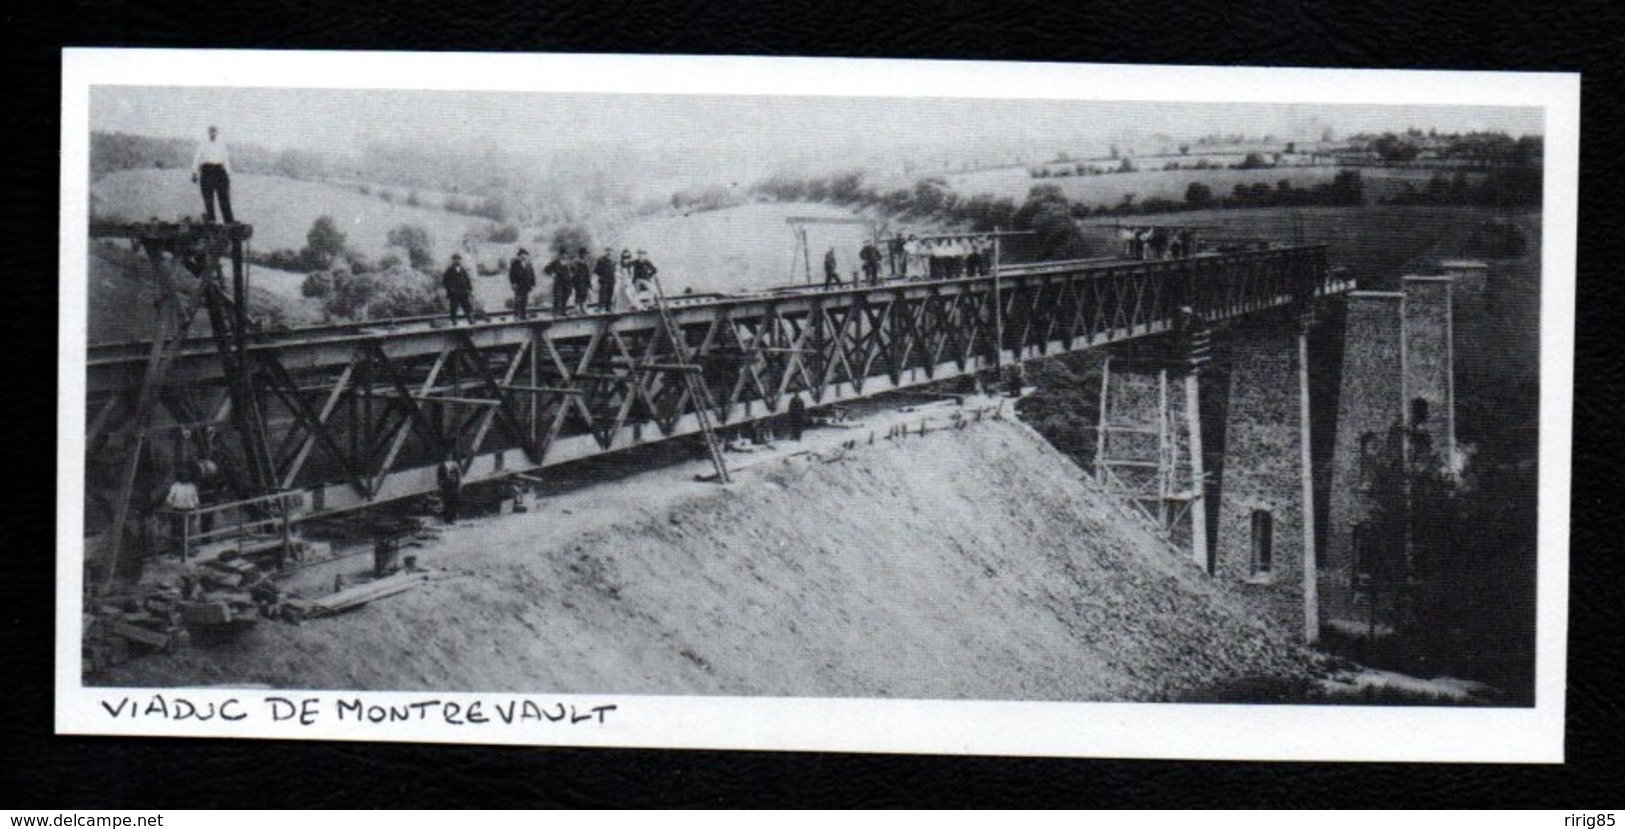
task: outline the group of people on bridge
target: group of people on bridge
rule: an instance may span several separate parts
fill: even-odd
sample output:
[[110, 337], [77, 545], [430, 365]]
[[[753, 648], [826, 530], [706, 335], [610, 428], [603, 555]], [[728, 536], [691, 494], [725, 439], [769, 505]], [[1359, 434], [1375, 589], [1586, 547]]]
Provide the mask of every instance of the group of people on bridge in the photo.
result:
[[[618, 284], [632, 309], [649, 308], [655, 297], [654, 282], [658, 269], [643, 250], [623, 249], [617, 258], [613, 248], [607, 246], [594, 261], [586, 247], [579, 247], [574, 252], [561, 246], [539, 272], [549, 278], [553, 317], [614, 312]], [[452, 325], [456, 325], [460, 309], [470, 324], [475, 320], [472, 305], [473, 282], [460, 253], [453, 253], [451, 262], [442, 274], [442, 288], [446, 293]], [[538, 273], [528, 250], [520, 247], [509, 265], [508, 278], [513, 294], [512, 305], [515, 319], [529, 319], [531, 314], [531, 295], [538, 285]]]
[[[881, 280], [882, 263], [886, 266], [889, 278], [909, 280], [938, 280], [989, 275], [993, 250], [990, 240], [986, 236], [967, 235], [920, 238], [912, 234], [905, 237], [898, 232], [885, 241], [885, 254], [876, 242], [868, 241], [860, 248], [858, 257], [861, 264], [862, 284], [877, 285]], [[842, 285], [835, 249], [830, 247], [824, 257], [824, 288], [829, 289]]]
[[1141, 260], [1152, 260], [1186, 258], [1194, 253], [1194, 234], [1191, 229], [1165, 226], [1148, 226], [1144, 227], [1122, 227], [1118, 229], [1118, 237], [1121, 244], [1121, 255], [1126, 258]]

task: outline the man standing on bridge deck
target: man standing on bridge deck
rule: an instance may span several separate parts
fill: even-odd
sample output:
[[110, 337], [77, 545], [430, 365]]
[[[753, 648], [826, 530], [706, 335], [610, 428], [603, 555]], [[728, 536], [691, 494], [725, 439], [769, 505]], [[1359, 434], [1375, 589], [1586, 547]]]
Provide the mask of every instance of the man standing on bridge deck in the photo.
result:
[[901, 233], [897, 232], [888, 242], [888, 255], [889, 277], [896, 278], [906, 275], [905, 241]]
[[640, 249], [632, 266], [632, 277], [635, 296], [633, 297], [635, 304], [641, 307], [647, 307], [653, 300], [653, 281], [658, 272], [657, 267], [649, 260], [645, 250]]
[[584, 314], [588, 312], [591, 296], [591, 279], [592, 269], [589, 263], [589, 250], [585, 247], [580, 247], [571, 265], [572, 286], [574, 293], [574, 303], [577, 313]]
[[967, 242], [964, 268], [966, 276], [971, 277], [981, 276], [987, 274], [982, 244], [979, 239], [972, 239]]
[[603, 312], [608, 313], [614, 310], [614, 294], [616, 275], [616, 266], [613, 256], [613, 249], [606, 246], [602, 255], [595, 262], [593, 272], [597, 278], [598, 286], [598, 307]]
[[442, 277], [442, 285], [447, 295], [451, 322], [455, 326], [459, 307], [463, 309], [470, 325], [474, 323], [474, 314], [471, 301], [472, 283], [469, 275], [462, 263], [461, 253], [454, 253], [451, 258], [451, 262]]
[[[922, 244], [914, 234], [910, 234], [907, 241], [904, 245], [904, 254], [901, 265], [901, 276], [907, 280], [912, 261], [922, 256]], [[921, 273], [917, 263], [915, 263], [916, 273]]]
[[211, 125], [208, 129], [208, 140], [199, 144], [196, 150], [193, 163], [192, 182], [200, 185], [205, 209], [205, 222], [212, 223], [216, 221], [215, 202], [217, 196], [222, 216], [226, 224], [234, 224], [234, 218], [230, 200], [230, 163], [228, 153], [224, 143], [218, 140], [218, 129]]
[[825, 278], [823, 287], [827, 290], [841, 285], [834, 248], [829, 248], [826, 253], [823, 264]]
[[552, 303], [553, 313], [556, 317], [564, 316], [568, 306], [570, 290], [570, 275], [569, 266], [565, 259], [564, 251], [562, 249], [555, 252], [554, 256], [543, 269], [543, 273], [551, 278]]
[[515, 319], [522, 320], [527, 319], [529, 295], [536, 285], [536, 275], [527, 249], [520, 248], [510, 267], [509, 279], [514, 293], [513, 303]]
[[872, 241], [867, 241], [860, 250], [860, 258], [866, 282], [871, 285], [877, 285], [879, 281], [879, 273], [882, 256], [878, 248]]

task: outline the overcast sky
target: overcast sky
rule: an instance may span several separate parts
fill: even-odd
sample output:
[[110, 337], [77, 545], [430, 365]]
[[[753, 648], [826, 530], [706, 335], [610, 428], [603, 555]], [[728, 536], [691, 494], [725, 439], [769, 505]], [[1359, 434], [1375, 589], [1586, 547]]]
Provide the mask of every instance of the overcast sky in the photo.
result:
[[830, 97], [748, 97], [371, 90], [144, 87], [94, 87], [90, 99], [90, 129], [166, 137], [199, 137], [210, 124], [220, 125], [225, 139], [247, 141], [278, 149], [296, 147], [345, 151], [376, 140], [478, 148], [489, 143], [522, 154], [574, 147], [612, 139], [666, 146], [693, 146], [768, 156], [800, 153], [861, 142], [877, 145], [974, 143], [991, 141], [1052, 142], [1058, 151], [1083, 140], [1114, 141], [1131, 134], [1165, 133], [1179, 140], [1215, 132], [1299, 138], [1317, 137], [1325, 125], [1342, 134], [1416, 127], [1444, 131], [1495, 129], [1518, 135], [1543, 133], [1540, 109], [1528, 108], [1028, 101]]

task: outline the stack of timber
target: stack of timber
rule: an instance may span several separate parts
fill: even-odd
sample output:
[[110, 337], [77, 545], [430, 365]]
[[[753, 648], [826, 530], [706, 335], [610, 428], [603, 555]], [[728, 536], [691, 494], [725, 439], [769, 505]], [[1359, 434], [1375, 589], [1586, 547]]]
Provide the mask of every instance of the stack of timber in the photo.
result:
[[83, 617], [82, 657], [85, 670], [94, 672], [144, 654], [159, 652], [173, 653], [188, 646], [196, 633], [220, 636], [254, 625], [261, 618], [275, 618], [297, 623], [302, 614], [254, 560], [227, 549], [214, 558], [196, 558], [157, 583], [134, 588], [128, 593], [92, 598]]

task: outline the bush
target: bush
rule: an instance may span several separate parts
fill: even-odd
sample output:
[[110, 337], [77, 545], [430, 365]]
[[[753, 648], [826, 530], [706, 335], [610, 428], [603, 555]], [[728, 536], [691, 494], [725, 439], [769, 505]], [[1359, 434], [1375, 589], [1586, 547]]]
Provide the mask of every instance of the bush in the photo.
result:
[[563, 250], [573, 254], [583, 247], [590, 251], [593, 249], [593, 241], [590, 232], [585, 228], [578, 225], [563, 225], [554, 232], [550, 248], [555, 251]]
[[264, 267], [293, 272], [305, 272], [319, 270], [325, 267], [325, 263], [318, 261], [308, 249], [298, 252], [286, 248], [264, 252], [252, 251], [248, 258], [252, 264]]
[[433, 263], [432, 250], [432, 238], [426, 228], [419, 225], [403, 224], [389, 230], [385, 241], [391, 247], [404, 249], [407, 253], [410, 267], [419, 269], [431, 267]]
[[1263, 169], [1272, 166], [1266, 161], [1261, 153], [1257, 152], [1248, 152], [1241, 163], [1234, 165], [1235, 169], [1247, 170], [1256, 169]]
[[[380, 276], [370, 307], [369, 316], [374, 319], [427, 315], [444, 311], [444, 305], [440, 298], [438, 281], [434, 276], [403, 266], [397, 265]], [[477, 311], [484, 311], [477, 297], [474, 301]]]
[[313, 257], [325, 267], [345, 252], [347, 236], [339, 230], [335, 221], [330, 215], [323, 214], [316, 219], [306, 236], [306, 255]]
[[335, 281], [332, 273], [327, 271], [316, 271], [307, 275], [301, 285], [301, 293], [303, 297], [325, 300], [333, 295]]
[[1193, 209], [1203, 209], [1213, 205], [1215, 197], [1211, 187], [1201, 182], [1193, 182], [1188, 185], [1185, 196], [1185, 203]]
[[511, 224], [496, 227], [490, 230], [486, 235], [487, 240], [496, 243], [514, 243], [518, 241], [520, 235], [518, 227]]

